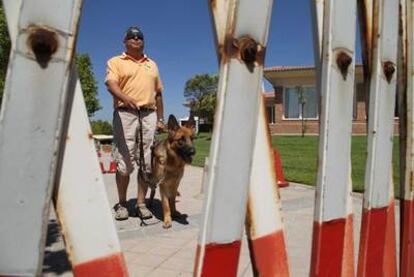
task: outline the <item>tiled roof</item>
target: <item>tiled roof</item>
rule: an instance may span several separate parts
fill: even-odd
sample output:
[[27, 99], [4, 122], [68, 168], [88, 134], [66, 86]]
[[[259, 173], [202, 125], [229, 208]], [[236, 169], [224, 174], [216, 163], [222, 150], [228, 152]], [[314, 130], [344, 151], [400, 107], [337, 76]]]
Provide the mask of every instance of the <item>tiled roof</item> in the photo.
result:
[[[315, 69], [315, 66], [311, 65], [300, 65], [298, 66], [277, 66], [269, 67], [264, 69], [265, 72], [282, 72], [300, 70], [311, 70]], [[362, 67], [362, 64], [356, 64], [356, 67]]]
[[265, 98], [271, 98], [275, 97], [275, 93], [273, 92], [264, 92], [263, 94]]
[[315, 68], [313, 65], [306, 65], [308, 66], [302, 65], [304, 66], [277, 66], [265, 68], [264, 71], [269, 72], [281, 72], [286, 71], [303, 70], [311, 70]]

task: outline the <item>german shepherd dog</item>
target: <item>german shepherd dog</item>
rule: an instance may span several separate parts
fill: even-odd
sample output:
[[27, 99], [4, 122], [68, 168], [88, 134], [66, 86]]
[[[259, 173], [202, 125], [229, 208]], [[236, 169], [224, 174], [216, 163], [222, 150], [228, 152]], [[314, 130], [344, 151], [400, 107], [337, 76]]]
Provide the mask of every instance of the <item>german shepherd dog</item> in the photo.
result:
[[[168, 137], [163, 141], [156, 143], [153, 148], [152, 165], [152, 173], [153, 177], [157, 182], [160, 188], [160, 192], [163, 212], [163, 228], [170, 228], [172, 225], [172, 218], [181, 216], [180, 214], [176, 209], [175, 201], [178, 192], [178, 188], [184, 172], [185, 165], [191, 163], [195, 154], [195, 149], [193, 145], [193, 140], [195, 133], [195, 125], [194, 118], [190, 117], [189, 121], [183, 126], [179, 126], [176, 118], [172, 115], [170, 115], [168, 121]], [[148, 203], [151, 205], [155, 193], [155, 189], [151, 187], [151, 195]]]

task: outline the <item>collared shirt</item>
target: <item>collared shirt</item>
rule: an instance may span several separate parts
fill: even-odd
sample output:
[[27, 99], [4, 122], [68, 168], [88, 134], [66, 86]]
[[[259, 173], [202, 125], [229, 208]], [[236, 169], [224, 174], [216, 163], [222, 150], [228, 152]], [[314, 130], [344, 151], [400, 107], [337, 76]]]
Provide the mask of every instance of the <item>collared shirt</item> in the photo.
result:
[[[163, 88], [156, 63], [145, 55], [139, 60], [137, 60], [123, 52], [123, 55], [116, 56], [110, 59], [107, 64], [106, 79], [105, 81], [112, 80], [117, 82], [123, 93], [127, 94], [136, 100], [136, 105], [155, 109], [155, 96], [157, 92], [161, 92]], [[115, 108], [124, 106], [123, 102], [115, 96], [114, 98], [114, 106]]]

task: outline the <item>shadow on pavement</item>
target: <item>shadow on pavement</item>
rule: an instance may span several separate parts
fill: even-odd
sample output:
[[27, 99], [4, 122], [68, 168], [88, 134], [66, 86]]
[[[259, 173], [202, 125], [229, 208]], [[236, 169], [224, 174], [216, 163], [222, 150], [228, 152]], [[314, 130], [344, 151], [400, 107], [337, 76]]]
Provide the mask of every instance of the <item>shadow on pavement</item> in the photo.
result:
[[55, 220], [50, 220], [48, 226], [47, 236], [46, 241], [46, 246], [44, 255], [43, 266], [43, 273], [48, 273], [52, 272], [56, 274], [62, 274], [66, 272], [71, 271], [71, 267], [67, 255], [66, 250], [59, 247], [59, 250], [54, 250], [54, 244], [55, 244], [61, 241], [61, 236], [59, 226]]
[[[149, 199], [146, 199], [146, 203], [148, 208], [153, 214], [155, 218], [159, 221], [162, 221], [163, 217], [162, 204], [160, 200], [155, 198], [154, 198], [151, 205], [150, 206]], [[130, 216], [133, 217], [139, 217], [137, 216], [136, 207], [137, 200], [136, 198], [132, 198], [127, 201], [127, 208]], [[183, 225], [188, 225], [189, 223], [187, 219], [189, 215], [179, 213], [179, 215], [175, 217], [173, 217], [173, 221], [174, 221]]]
[[46, 247], [48, 247], [52, 245], [54, 243], [58, 241], [59, 241], [60, 234], [59, 225], [58, 225], [56, 220], [52, 219], [53, 220], [49, 220], [47, 234], [46, 243]]

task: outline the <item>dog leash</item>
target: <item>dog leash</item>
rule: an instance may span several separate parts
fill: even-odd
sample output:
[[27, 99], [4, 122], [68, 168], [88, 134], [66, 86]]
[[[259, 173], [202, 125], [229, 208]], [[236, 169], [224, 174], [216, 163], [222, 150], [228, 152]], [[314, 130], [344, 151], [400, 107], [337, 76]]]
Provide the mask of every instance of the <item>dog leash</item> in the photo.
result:
[[[154, 197], [156, 189], [157, 184], [155, 184], [152, 180], [151, 176], [148, 175], [152, 174], [145, 171], [146, 168], [144, 152], [143, 141], [143, 131], [142, 116], [141, 111], [142, 110], [138, 109], [139, 129], [139, 141], [140, 139], [139, 145], [140, 151], [139, 162], [139, 166], [138, 173], [139, 175], [145, 183], [149, 184], [149, 186], [151, 190], [151, 199]], [[153, 221], [145, 220], [142, 218], [140, 218], [141, 222], [140, 221], [140, 226], [146, 226], [153, 225], [159, 222], [159, 220]], [[152, 165], [152, 160], [151, 162], [151, 167]], [[150, 150], [153, 151], [153, 149]]]
[[153, 217], [154, 218], [148, 219], [144, 219], [140, 218], [140, 227], [147, 226], [155, 225], [161, 222], [161, 220], [157, 219]]
[[139, 127], [139, 140], [140, 138], [139, 146], [140, 150], [139, 163], [139, 168], [138, 173], [141, 178], [155, 191], [155, 188], [153, 183], [151, 179], [152, 179], [146, 171], [145, 168], [146, 168], [145, 161], [144, 153], [143, 140], [143, 135], [142, 116], [141, 111], [142, 110], [138, 109]]
[[[156, 192], [156, 188], [164, 181], [165, 177], [165, 171], [160, 178], [160, 176], [155, 177], [153, 171], [152, 173], [152, 182], [153, 187], [151, 187], [150, 198], [152, 200], [154, 197]], [[156, 160], [155, 153], [155, 149], [159, 144], [163, 143], [163, 142], [157, 139], [155, 135], [154, 137], [154, 142], [152, 146], [151, 147], [151, 169], [154, 170], [155, 168], [155, 158]], [[152, 205], [152, 201], [151, 200], [149, 204], [150, 205]], [[155, 178], [159, 178], [158, 180]]]

